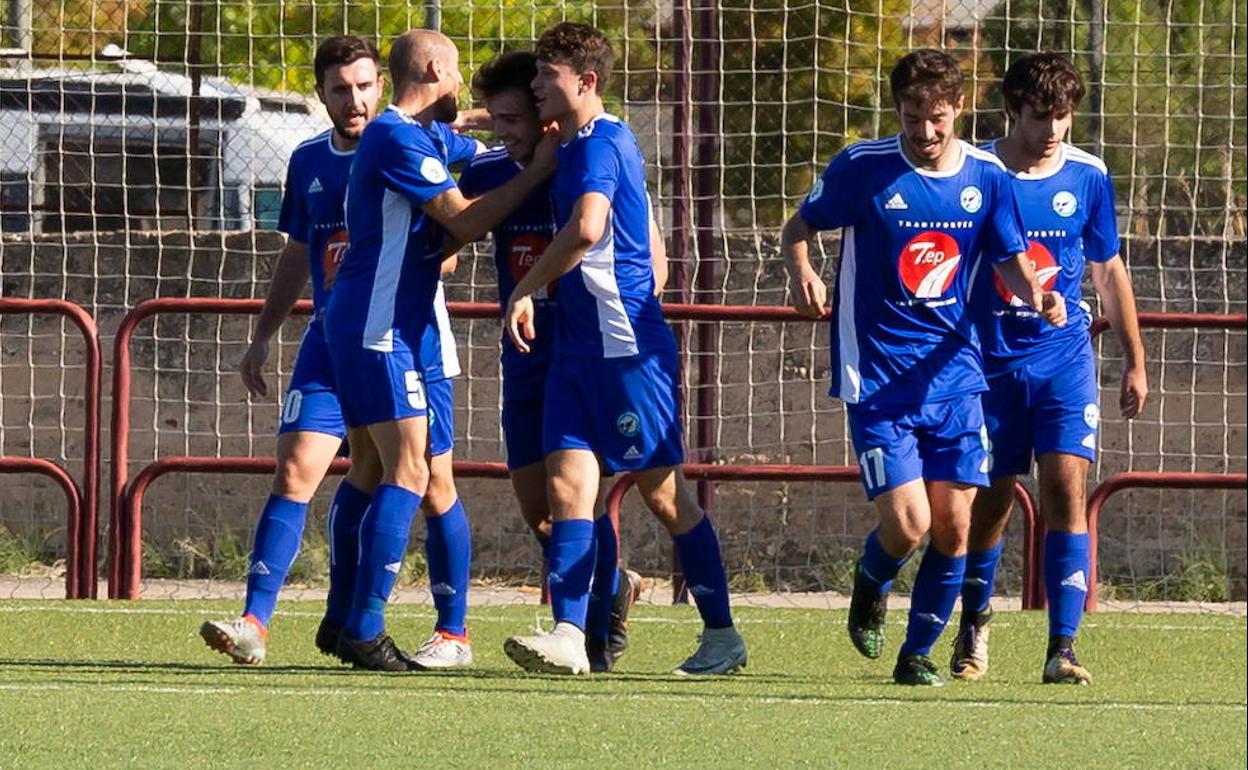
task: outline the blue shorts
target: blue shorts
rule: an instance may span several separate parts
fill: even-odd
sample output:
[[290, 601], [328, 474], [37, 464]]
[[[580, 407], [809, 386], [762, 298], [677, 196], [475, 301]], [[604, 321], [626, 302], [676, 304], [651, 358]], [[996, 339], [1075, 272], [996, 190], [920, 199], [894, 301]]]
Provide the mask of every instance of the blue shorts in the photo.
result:
[[538, 393], [534, 396], [519, 398], [504, 396], [501, 417], [505, 445], [507, 466], [512, 471], [544, 460], [543, 437], [544, 406], [542, 394]]
[[452, 379], [446, 378], [427, 384], [429, 445], [429, 455], [435, 457], [446, 453], [454, 449], [454, 391]]
[[330, 346], [334, 375], [346, 424], [350, 427], [358, 427], [412, 417], [418, 417], [427, 415], [428, 405], [423, 371], [411, 348], [396, 334], [393, 340], [393, 351], [382, 352], [355, 346]]
[[609, 359], [569, 357], [556, 357], [550, 368], [546, 386], [543, 431], [544, 454], [566, 449], [592, 450], [598, 456], [607, 472], [635, 471], [682, 464], [684, 455], [679, 409], [679, 365], [675, 352]]
[[1095, 461], [1099, 425], [1098, 384], [1093, 351], [1088, 342], [1071, 355], [1036, 355], [1033, 360], [1014, 370], [988, 378], [989, 391], [983, 398], [985, 420], [992, 443], [994, 460], [991, 477], [1026, 474], [1031, 471], [1033, 457], [1054, 451]]
[[277, 434], [301, 431], [322, 433], [341, 438], [346, 437], [347, 429], [335, 384], [331, 360], [321, 324], [314, 321], [307, 326], [297, 355], [295, 366], [282, 406]]
[[992, 463], [991, 447], [983, 418], [980, 393], [957, 398], [916, 407], [880, 406], [849, 404], [847, 408], [851, 433], [868, 499], [914, 480], [943, 481], [987, 487]]

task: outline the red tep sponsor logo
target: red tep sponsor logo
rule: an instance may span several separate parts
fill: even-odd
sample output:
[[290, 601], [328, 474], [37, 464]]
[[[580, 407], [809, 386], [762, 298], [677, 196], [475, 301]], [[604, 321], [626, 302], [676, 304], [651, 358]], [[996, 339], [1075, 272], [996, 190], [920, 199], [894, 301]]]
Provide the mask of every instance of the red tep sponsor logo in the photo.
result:
[[[513, 281], [517, 283], [530, 271], [544, 253], [550, 243], [549, 239], [541, 235], [527, 234], [517, 235], [512, 241], [510, 252], [507, 262]], [[550, 284], [543, 295], [548, 297], [554, 294], [554, 284]]]
[[903, 248], [899, 258], [899, 270], [902, 282], [917, 299], [936, 299], [944, 295], [952, 284], [961, 260], [960, 248], [956, 240], [946, 233], [938, 231], [925, 231], [912, 238]]
[[332, 287], [336, 273], [344, 258], [349, 246], [347, 230], [336, 230], [325, 242], [321, 257], [323, 273], [322, 286], [327, 290]]
[[[1053, 291], [1061, 269], [1050, 251], [1040, 241], [1032, 240], [1029, 244], [1026, 254], [1032, 265], [1037, 282], [1044, 291]], [[994, 273], [994, 286], [1001, 299], [1012, 307], [1024, 307], [1025, 303], [1011, 292], [1005, 285], [998, 274]]]

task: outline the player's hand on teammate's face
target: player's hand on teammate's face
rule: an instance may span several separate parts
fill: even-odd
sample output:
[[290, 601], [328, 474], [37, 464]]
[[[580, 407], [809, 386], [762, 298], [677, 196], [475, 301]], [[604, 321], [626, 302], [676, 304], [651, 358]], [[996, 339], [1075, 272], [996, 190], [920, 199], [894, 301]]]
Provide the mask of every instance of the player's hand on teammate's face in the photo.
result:
[[557, 124], [553, 123], [545, 127], [542, 138], [535, 147], [533, 157], [529, 165], [548, 175], [554, 173], [557, 163], [557, 153], [559, 145], [559, 130]]
[[267, 385], [261, 372], [268, 356], [268, 342], [255, 339], [250, 345], [239, 364], [239, 372], [244, 384], [250, 393], [263, 397], [268, 395]]
[[1131, 419], [1140, 414], [1143, 409], [1148, 393], [1147, 377], [1144, 367], [1141, 363], [1139, 366], [1125, 369], [1122, 376], [1120, 399], [1121, 414], [1124, 419]]
[[491, 131], [493, 127], [493, 119], [485, 108], [475, 108], [471, 109], [458, 111], [456, 118], [451, 124], [451, 128], [457, 132], [473, 131], [486, 132]]
[[819, 276], [812, 271], [806, 271], [794, 277], [790, 287], [795, 307], [802, 315], [816, 319], [826, 316], [829, 312], [827, 305], [827, 291], [826, 286]]
[[1043, 292], [1041, 299], [1040, 315], [1048, 322], [1055, 327], [1062, 327], [1066, 324], [1067, 316], [1064, 298], [1058, 291]]
[[529, 342], [536, 338], [534, 323], [534, 306], [531, 296], [513, 296], [509, 302], [504, 321], [504, 329], [515, 345], [517, 349], [524, 353], [530, 352]]

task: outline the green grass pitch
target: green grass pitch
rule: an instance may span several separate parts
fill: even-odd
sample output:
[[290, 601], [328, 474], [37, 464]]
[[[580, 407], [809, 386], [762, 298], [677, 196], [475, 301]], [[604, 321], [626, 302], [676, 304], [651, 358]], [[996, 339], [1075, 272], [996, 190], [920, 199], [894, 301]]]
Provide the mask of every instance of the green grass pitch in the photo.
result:
[[[522, 674], [500, 651], [505, 637], [546, 621], [545, 607], [475, 607], [469, 617], [478, 667], [456, 674], [370, 674], [342, 669], [317, 653], [311, 643], [321, 607], [311, 603], [284, 603], [275, 618], [265, 667], [241, 668], [204, 647], [196, 631], [201, 621], [234, 613], [238, 603], [184, 602], [93, 603], [9, 601], [0, 605], [0, 767], [259, 768], [314, 767], [594, 768], [985, 767], [1245, 767], [1248, 630], [1244, 618], [1214, 615], [1097, 614], [1087, 617], [1078, 650], [1096, 679], [1090, 688], [1039, 685], [1045, 632], [1043, 613], [999, 613], [994, 623], [990, 679], [922, 691], [890, 684], [892, 660], [866, 661], [855, 654], [843, 632], [844, 611], [742, 608], [736, 614], [750, 647], [750, 665], [739, 675], [702, 679], [679, 678], [666, 673], [693, 648], [698, 626], [693, 608], [638, 606], [632, 646], [616, 674], [572, 679]], [[400, 643], [413, 648], [427, 635], [433, 615], [425, 606], [392, 607], [391, 630]], [[889, 620], [890, 648], [895, 651], [905, 614], [895, 610]], [[946, 667], [949, 634], [933, 656]]]

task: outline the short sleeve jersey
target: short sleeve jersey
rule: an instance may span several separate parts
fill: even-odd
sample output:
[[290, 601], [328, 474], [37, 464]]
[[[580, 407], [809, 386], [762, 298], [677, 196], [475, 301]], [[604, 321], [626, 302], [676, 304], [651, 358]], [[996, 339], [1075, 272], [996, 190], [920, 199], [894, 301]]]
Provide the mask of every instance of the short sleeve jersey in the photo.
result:
[[[350, 244], [338, 272], [331, 304], [329, 336], [333, 345], [353, 345], [384, 352], [393, 350], [396, 335], [413, 351], [422, 344], [420, 337], [432, 320], [439, 283], [445, 230], [420, 207], [456, 185], [448, 167], [470, 159], [481, 145], [476, 140], [458, 136], [445, 124], [422, 125], [392, 106], [368, 124], [357, 148], [346, 199], [346, 215]], [[421, 350], [422, 365], [431, 366], [437, 360]], [[437, 373], [426, 370], [432, 380]]]
[[[1037, 355], [1049, 355], [1067, 346], [1086, 344], [1092, 316], [1083, 300], [1082, 287], [1086, 261], [1106, 262], [1121, 251], [1115, 212], [1115, 195], [1109, 171], [1101, 159], [1063, 142], [1059, 162], [1053, 169], [1039, 174], [1013, 173], [1013, 186], [1023, 214], [1028, 242], [1027, 254], [1034, 267], [1037, 280], [1047, 291], [1059, 291], [1065, 299], [1068, 321], [1064, 327], [1054, 327], [1014, 296], [994, 273], [981, 275], [975, 310], [983, 347], [985, 371], [989, 374], [1013, 370]], [[984, 148], [996, 153], [996, 142]]]
[[938, 172], [914, 167], [901, 148], [899, 136], [854, 144], [836, 155], [798, 212], [814, 230], [843, 229], [832, 322], [832, 395], [847, 402], [908, 406], [944, 400], [986, 389], [976, 331], [968, 307], [977, 272], [992, 269], [983, 260], [1002, 261], [1025, 250], [1022, 221], [1007, 171], [997, 157], [959, 141], [960, 160], [953, 169]]
[[348, 245], [344, 201], [354, 150], [342, 151], [332, 146], [332, 128], [304, 142], [296, 148], [289, 161], [278, 229], [295, 241], [305, 244], [308, 252], [315, 320], [319, 319], [327, 303], [336, 272]]
[[568, 223], [577, 200], [588, 193], [602, 193], [610, 202], [610, 214], [601, 239], [588, 250], [581, 263], [558, 280], [556, 354], [563, 356], [617, 358], [674, 351], [674, 336], [663, 317], [660, 303], [655, 296], [650, 244], [651, 205], [645, 184], [645, 163], [633, 132], [617, 117], [604, 113], [592, 120], [558, 151], [558, 166], [552, 184], [556, 223], [560, 228]]
[[[516, 286], [544, 253], [554, 236], [555, 224], [549, 184], [543, 184], [492, 231], [500, 308], [505, 306]], [[501, 356], [505, 390], [540, 388], [544, 384], [555, 337], [556, 292], [553, 284], [534, 295], [536, 336], [529, 353], [520, 353], [505, 333], [502, 337]], [[465, 196], [476, 197], [505, 184], [523, 168], [503, 150], [493, 150], [475, 157], [464, 169], [458, 183]]]

